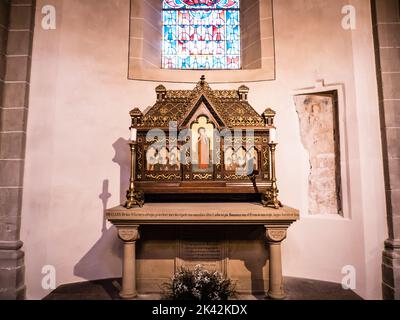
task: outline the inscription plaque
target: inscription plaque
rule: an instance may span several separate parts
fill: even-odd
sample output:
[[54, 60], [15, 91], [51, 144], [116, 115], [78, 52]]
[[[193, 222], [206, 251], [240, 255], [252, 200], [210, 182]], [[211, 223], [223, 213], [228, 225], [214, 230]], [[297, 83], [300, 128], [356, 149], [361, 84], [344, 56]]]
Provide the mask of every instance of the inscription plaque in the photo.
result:
[[180, 234], [178, 242], [178, 252], [176, 262], [177, 269], [183, 266], [192, 270], [197, 265], [201, 265], [206, 269], [210, 271], [217, 271], [223, 274], [226, 274], [226, 262], [227, 264], [226, 243], [224, 233], [218, 228], [204, 227], [201, 226], [197, 227], [186, 227], [185, 229], [181, 229], [179, 233]]

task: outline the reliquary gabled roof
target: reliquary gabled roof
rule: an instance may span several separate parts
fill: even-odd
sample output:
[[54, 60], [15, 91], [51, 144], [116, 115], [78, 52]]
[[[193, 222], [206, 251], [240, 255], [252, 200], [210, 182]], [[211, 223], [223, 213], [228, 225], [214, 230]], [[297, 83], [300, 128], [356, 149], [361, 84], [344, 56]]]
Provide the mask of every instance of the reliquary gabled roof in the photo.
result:
[[150, 107], [144, 115], [141, 126], [147, 128], [153, 128], [168, 127], [171, 121], [177, 122], [179, 128], [187, 125], [186, 121], [194, 114], [200, 102], [204, 102], [207, 107], [214, 118], [218, 120], [220, 127], [240, 127], [265, 128], [266, 124], [264, 118], [255, 111], [247, 101], [247, 97], [249, 89], [243, 85], [237, 90], [212, 90], [208, 83], [205, 81], [205, 77], [202, 77], [193, 90], [167, 90], [163, 85], [159, 85], [156, 89], [157, 97], [157, 101], [154, 106]]

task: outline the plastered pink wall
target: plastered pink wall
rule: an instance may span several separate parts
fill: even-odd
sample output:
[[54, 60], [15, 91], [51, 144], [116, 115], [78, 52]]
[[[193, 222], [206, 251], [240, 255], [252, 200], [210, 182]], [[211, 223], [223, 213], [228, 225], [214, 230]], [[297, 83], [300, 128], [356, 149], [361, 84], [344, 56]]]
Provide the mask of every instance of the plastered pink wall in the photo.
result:
[[[341, 26], [341, 9], [349, 1], [299, 0], [276, 0], [274, 6], [277, 80], [273, 81], [247, 84], [250, 88], [249, 102], [261, 113], [268, 105], [276, 109], [280, 144], [278, 148], [278, 180], [283, 203], [301, 209], [302, 220], [291, 227], [283, 249], [284, 275], [340, 282], [343, 276], [340, 272], [345, 265], [353, 265], [357, 271], [357, 293], [367, 298], [380, 299], [380, 260], [386, 233], [384, 188], [380, 141], [378, 104], [369, 0], [350, 1], [357, 10], [357, 30], [344, 30]], [[54, 265], [57, 272], [57, 285], [93, 279], [116, 277], [121, 275], [120, 244], [113, 228], [104, 223], [103, 214], [104, 205], [111, 207], [119, 204], [124, 187], [120, 177], [121, 167], [126, 168], [127, 156], [123, 139], [128, 138], [129, 110], [137, 106], [143, 110], [155, 101], [154, 88], [158, 83], [127, 80], [129, 25], [129, 0], [38, 0], [33, 53], [22, 220], [22, 238], [26, 255], [26, 278], [28, 298], [39, 299], [50, 292], [41, 286], [43, 276], [41, 272], [44, 265]], [[349, 209], [346, 218], [335, 216], [308, 216], [307, 202], [309, 165], [307, 152], [301, 144], [298, 121], [293, 100], [296, 90], [313, 87], [320, 78], [327, 84], [342, 84], [344, 88], [344, 104], [345, 120], [341, 125], [341, 134], [346, 135], [346, 148], [348, 152], [344, 161], [349, 171], [344, 179], [349, 191], [344, 197]], [[41, 7], [49, 4], [54, 5], [57, 13], [57, 30], [43, 30], [41, 26]], [[165, 84], [169, 88], [193, 88], [187, 84]], [[216, 88], [237, 88], [238, 84], [212, 85]]]

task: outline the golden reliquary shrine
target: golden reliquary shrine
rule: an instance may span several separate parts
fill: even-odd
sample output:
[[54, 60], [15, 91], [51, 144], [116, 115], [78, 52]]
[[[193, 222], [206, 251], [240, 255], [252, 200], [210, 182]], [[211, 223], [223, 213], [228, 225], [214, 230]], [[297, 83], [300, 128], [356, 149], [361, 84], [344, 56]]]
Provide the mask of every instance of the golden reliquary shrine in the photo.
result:
[[[128, 300], [136, 297], [138, 291], [143, 293], [157, 292], [164, 280], [169, 278], [182, 267], [192, 268], [200, 265], [232, 278], [238, 285], [238, 291], [267, 293], [270, 298], [282, 300], [285, 296], [282, 273], [281, 243], [286, 237], [289, 226], [299, 218], [298, 210], [282, 205], [278, 198], [278, 191], [275, 171], [276, 129], [274, 125], [275, 112], [269, 108], [260, 116], [248, 103], [249, 88], [242, 86], [235, 90], [212, 90], [203, 76], [193, 90], [167, 90], [162, 84], [156, 88], [157, 99], [156, 104], [143, 113], [137, 108], [129, 112], [132, 119], [130, 144], [131, 156], [130, 181], [126, 203], [106, 211], [106, 217], [117, 228], [119, 237], [124, 243], [124, 252], [121, 297]], [[139, 240], [139, 253], [136, 259], [136, 244]]]
[[162, 194], [182, 195], [182, 197], [201, 194], [203, 200], [233, 197], [237, 195], [250, 195], [259, 199], [266, 205], [278, 206], [275, 172], [274, 154], [276, 146], [275, 142], [274, 111], [269, 108], [260, 116], [248, 102], [249, 89], [243, 85], [236, 90], [212, 90], [203, 77], [193, 90], [167, 90], [162, 84], [156, 88], [157, 102], [143, 114], [138, 108], [131, 111], [133, 138], [136, 143], [132, 146], [134, 155], [134, 185], [136, 193], [132, 195], [128, 207], [137, 203], [143, 205], [143, 195], [148, 196]]

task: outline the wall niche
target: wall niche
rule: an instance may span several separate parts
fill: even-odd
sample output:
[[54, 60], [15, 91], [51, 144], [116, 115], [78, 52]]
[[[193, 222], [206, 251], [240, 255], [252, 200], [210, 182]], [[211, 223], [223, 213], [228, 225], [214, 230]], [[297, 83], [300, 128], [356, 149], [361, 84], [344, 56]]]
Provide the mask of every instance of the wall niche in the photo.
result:
[[[253, 82], [271, 80], [275, 80], [275, 55], [273, 9], [273, 0], [241, 0], [240, 4], [241, 36], [241, 55], [242, 65], [240, 70], [206, 70], [208, 83], [230, 83]], [[162, 69], [161, 65], [162, 57], [162, 0], [130, 0], [130, 26], [128, 79], [135, 80], [184, 83], [196, 83], [205, 70], [184, 70]]]
[[336, 91], [325, 92], [312, 94], [297, 95], [294, 99], [297, 113], [299, 118], [301, 139], [303, 144], [309, 155], [310, 166], [308, 199], [309, 207], [309, 214], [313, 215], [322, 214], [338, 214], [342, 215], [340, 155], [340, 146], [338, 116], [338, 100]]

